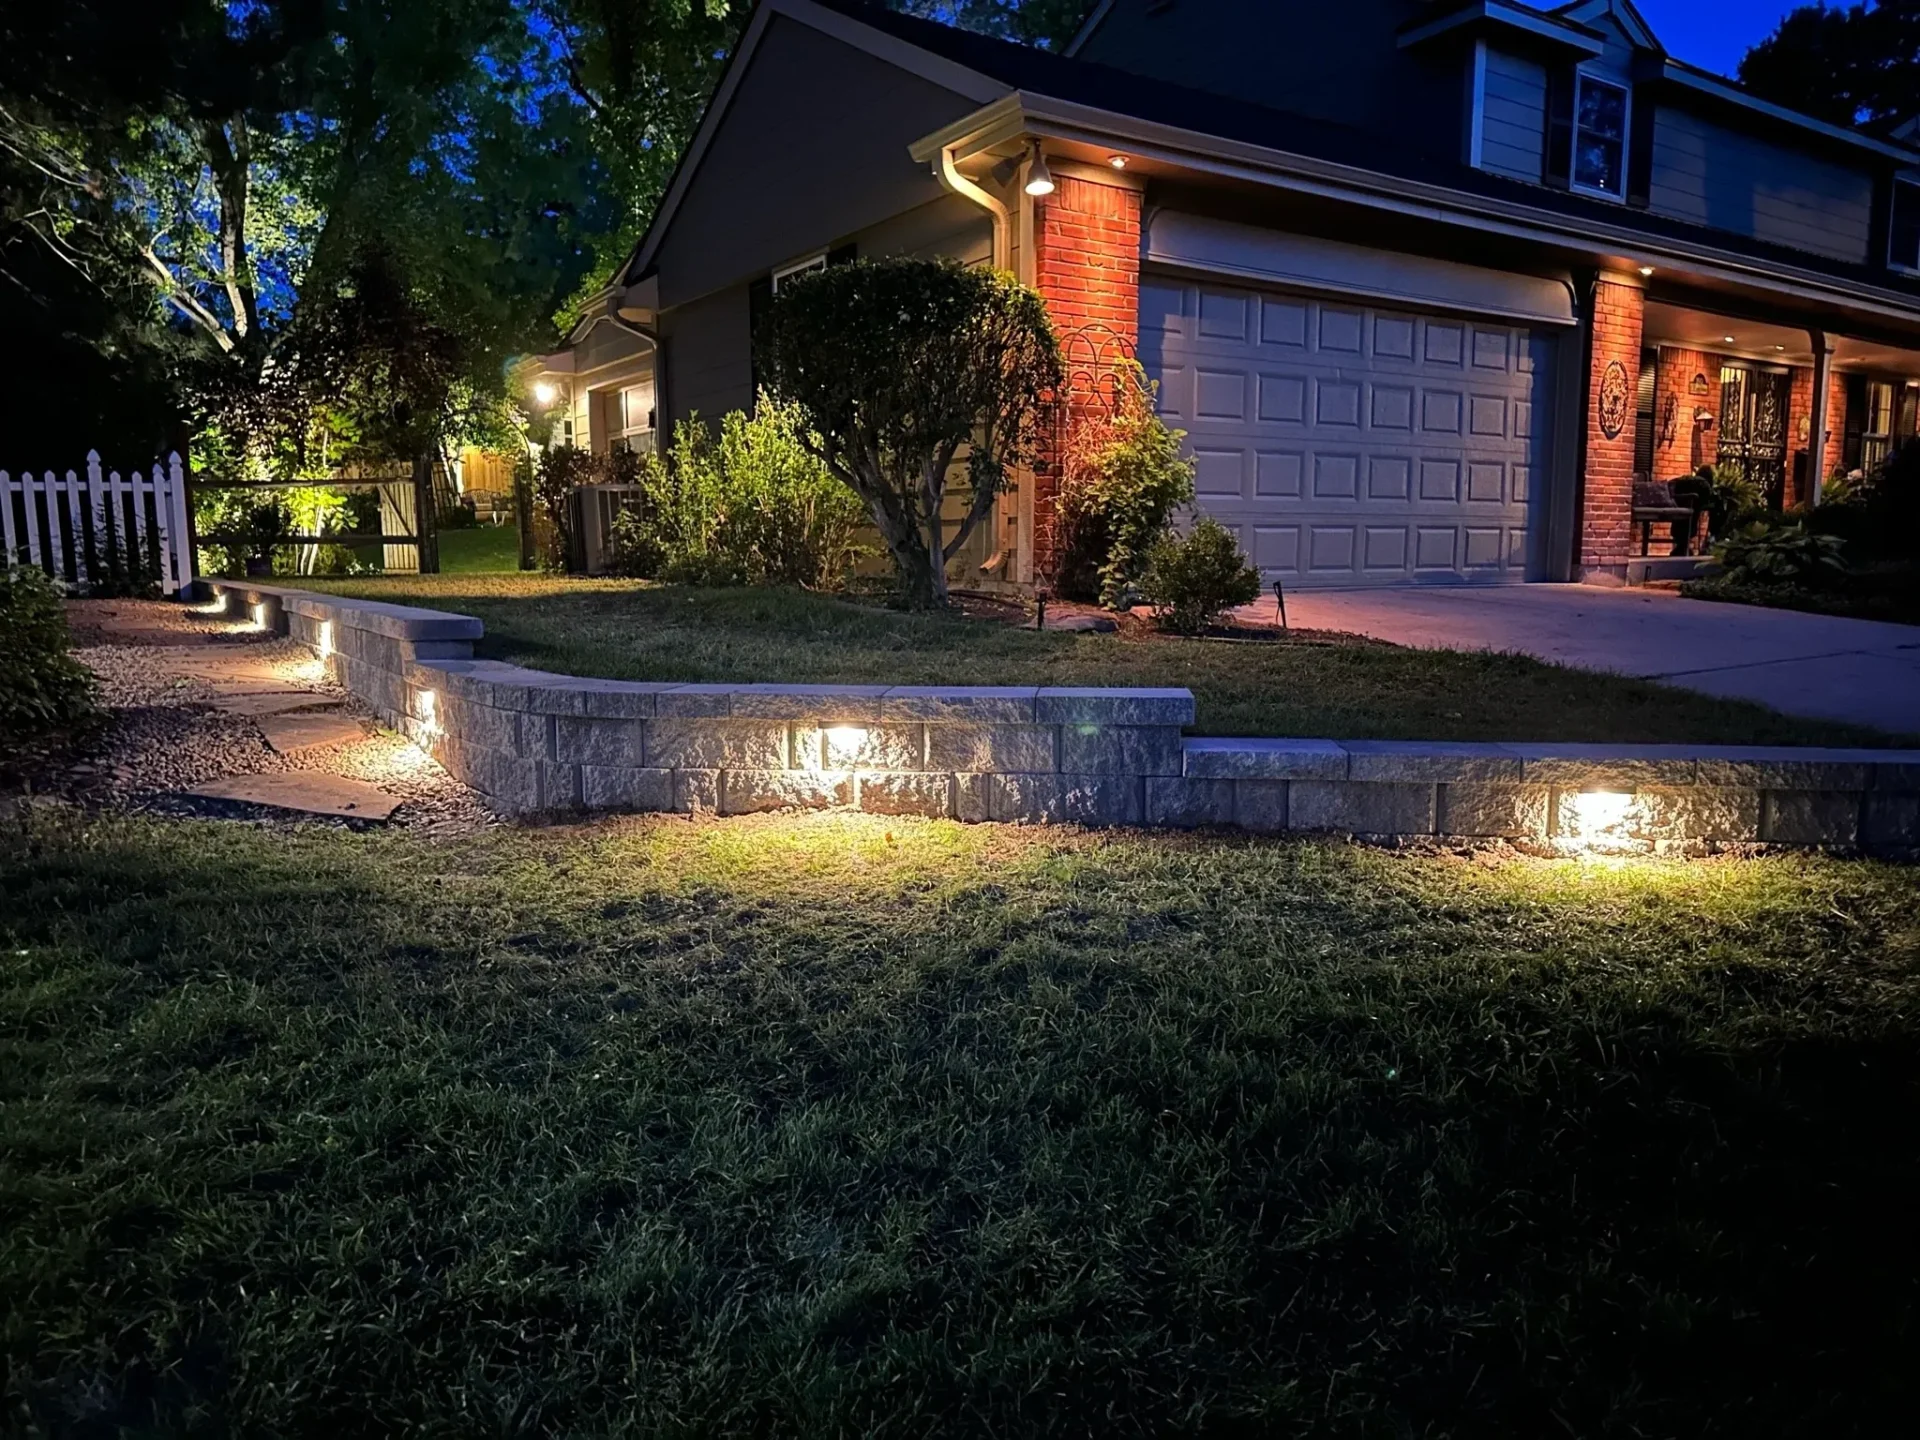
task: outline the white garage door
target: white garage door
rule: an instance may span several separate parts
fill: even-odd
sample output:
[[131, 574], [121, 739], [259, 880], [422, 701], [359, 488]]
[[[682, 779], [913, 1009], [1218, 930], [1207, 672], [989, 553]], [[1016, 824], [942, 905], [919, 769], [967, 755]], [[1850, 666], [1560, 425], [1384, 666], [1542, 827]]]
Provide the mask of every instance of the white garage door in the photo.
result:
[[1544, 531], [1550, 336], [1514, 324], [1143, 276], [1140, 342], [1142, 362], [1161, 385], [1160, 407], [1169, 424], [1189, 430], [1199, 507], [1231, 528], [1265, 577], [1299, 585], [1337, 586], [1516, 582], [1544, 576], [1543, 546], [1529, 527]]

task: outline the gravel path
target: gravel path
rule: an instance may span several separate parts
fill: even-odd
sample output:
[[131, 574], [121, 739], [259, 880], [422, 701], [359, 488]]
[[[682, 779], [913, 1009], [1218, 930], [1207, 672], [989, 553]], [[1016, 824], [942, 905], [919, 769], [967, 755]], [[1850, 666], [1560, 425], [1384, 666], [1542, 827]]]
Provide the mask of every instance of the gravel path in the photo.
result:
[[[499, 822], [482, 800], [406, 739], [380, 727], [364, 705], [321, 676], [318, 664], [303, 646], [164, 602], [110, 602], [122, 624], [89, 625], [84, 604], [74, 629], [88, 639], [132, 632], [144, 640], [196, 635], [184, 644], [90, 644], [75, 649], [75, 655], [98, 675], [108, 720], [101, 731], [66, 752], [23, 761], [17, 777], [31, 793], [91, 808], [242, 819], [275, 826], [327, 823], [364, 827], [365, 821], [331, 821], [258, 806], [180, 795], [185, 788], [227, 776], [303, 770], [329, 772], [371, 783], [404, 800], [385, 824], [429, 834], [457, 834]], [[211, 680], [183, 672], [190, 667], [204, 669], [209, 656], [231, 657], [341, 704], [363, 726], [363, 740], [282, 754], [269, 747], [255, 719], [209, 708], [219, 689]]]

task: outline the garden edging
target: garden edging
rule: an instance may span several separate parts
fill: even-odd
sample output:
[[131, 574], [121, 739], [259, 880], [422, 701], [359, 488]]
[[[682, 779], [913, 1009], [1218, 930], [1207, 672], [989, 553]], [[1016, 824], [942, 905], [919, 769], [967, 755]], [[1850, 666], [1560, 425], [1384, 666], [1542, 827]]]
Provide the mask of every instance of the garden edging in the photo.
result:
[[313, 649], [335, 679], [507, 814], [577, 811], [751, 812], [794, 807], [835, 807], [980, 821], [1339, 831], [1374, 835], [1557, 839], [1644, 845], [1760, 842], [1905, 850], [1920, 846], [1920, 751], [1762, 747], [1357, 741], [1186, 737], [1196, 706], [1188, 690], [627, 682], [552, 674], [472, 657], [483, 628], [478, 618], [241, 581], [203, 580], [215, 597], [240, 596], [262, 627], [282, 630]]

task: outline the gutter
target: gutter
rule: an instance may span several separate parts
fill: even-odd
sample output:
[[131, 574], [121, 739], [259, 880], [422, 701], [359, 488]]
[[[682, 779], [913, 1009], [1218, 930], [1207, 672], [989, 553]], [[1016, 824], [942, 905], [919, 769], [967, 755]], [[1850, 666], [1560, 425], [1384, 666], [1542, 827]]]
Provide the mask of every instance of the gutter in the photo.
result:
[[988, 212], [992, 225], [992, 263], [994, 270], [1005, 271], [1010, 269], [1011, 246], [1010, 237], [1010, 212], [1005, 204], [981, 186], [960, 173], [955, 163], [953, 144], [940, 146], [934, 168], [935, 175], [949, 192], [960, 195]]
[[1702, 274], [1801, 300], [1841, 301], [1872, 315], [1907, 326], [1920, 322], [1920, 302], [1861, 284], [1776, 262], [1754, 261], [1713, 247], [1649, 235], [1585, 218], [1564, 217], [1524, 205], [1167, 125], [1050, 97], [1016, 92], [915, 143], [910, 152], [919, 160], [940, 152], [963, 158], [1015, 134], [1040, 135], [1097, 148], [1123, 148], [1140, 159], [1452, 225], [1463, 225], [1517, 239], [1591, 251], [1597, 245], [1611, 249], [1620, 261], [1685, 265]]

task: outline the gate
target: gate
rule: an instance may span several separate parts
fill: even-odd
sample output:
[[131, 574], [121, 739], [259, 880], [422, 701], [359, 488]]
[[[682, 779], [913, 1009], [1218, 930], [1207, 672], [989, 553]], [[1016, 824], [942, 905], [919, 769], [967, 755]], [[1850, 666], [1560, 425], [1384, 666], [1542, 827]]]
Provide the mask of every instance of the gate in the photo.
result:
[[182, 460], [177, 453], [148, 472], [136, 470], [125, 478], [116, 470], [103, 473], [98, 452], [89, 452], [84, 476], [74, 472], [12, 475], [0, 470], [0, 533], [6, 564], [29, 564], [77, 588], [152, 580], [167, 594], [183, 594], [193, 581], [194, 557]]

